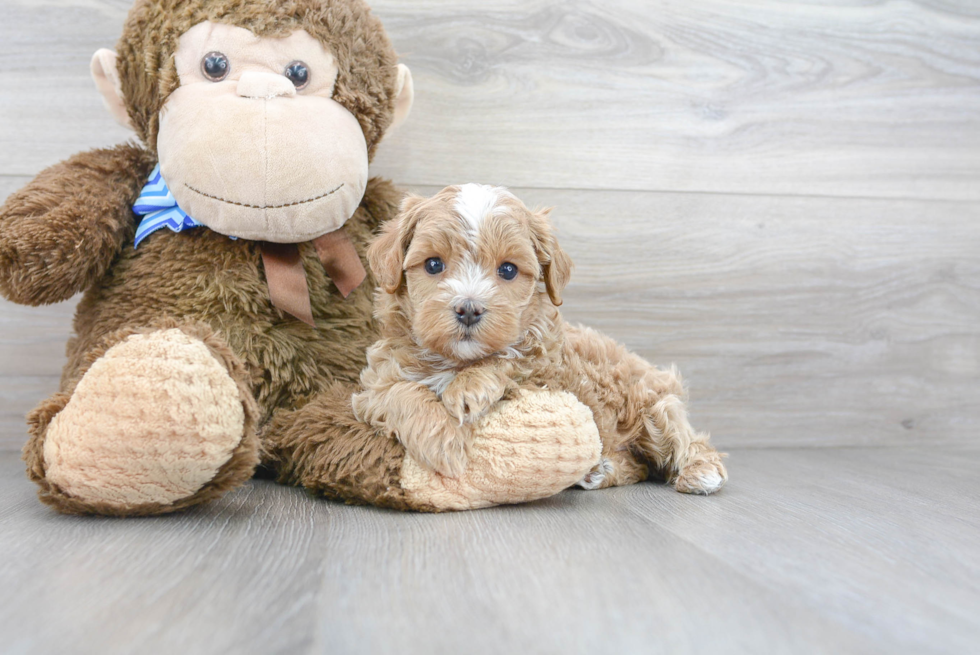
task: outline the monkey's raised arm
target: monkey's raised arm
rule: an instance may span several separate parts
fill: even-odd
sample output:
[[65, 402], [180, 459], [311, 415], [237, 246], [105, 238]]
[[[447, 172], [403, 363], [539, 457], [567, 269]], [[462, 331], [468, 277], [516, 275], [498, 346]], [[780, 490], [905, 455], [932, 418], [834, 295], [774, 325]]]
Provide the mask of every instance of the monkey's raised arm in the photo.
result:
[[13, 302], [34, 306], [60, 302], [86, 289], [102, 277], [124, 244], [132, 239], [135, 223], [132, 206], [155, 164], [153, 155], [136, 145], [123, 145], [112, 149], [96, 150], [79, 154], [42, 172], [24, 188], [10, 196], [0, 210], [0, 293]]

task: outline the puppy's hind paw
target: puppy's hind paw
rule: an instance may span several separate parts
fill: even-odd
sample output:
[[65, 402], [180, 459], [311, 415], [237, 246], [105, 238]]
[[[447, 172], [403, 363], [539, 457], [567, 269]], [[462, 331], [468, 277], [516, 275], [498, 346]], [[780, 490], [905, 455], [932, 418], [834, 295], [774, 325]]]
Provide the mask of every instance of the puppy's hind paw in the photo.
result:
[[603, 457], [599, 464], [580, 481], [576, 485], [587, 490], [594, 490], [602, 488], [611, 484], [610, 477], [614, 471], [614, 466], [611, 460]]
[[678, 492], [702, 495], [708, 495], [716, 492], [724, 486], [728, 479], [727, 471], [722, 461], [722, 454], [712, 451], [700, 455], [681, 470], [673, 482], [674, 487]]

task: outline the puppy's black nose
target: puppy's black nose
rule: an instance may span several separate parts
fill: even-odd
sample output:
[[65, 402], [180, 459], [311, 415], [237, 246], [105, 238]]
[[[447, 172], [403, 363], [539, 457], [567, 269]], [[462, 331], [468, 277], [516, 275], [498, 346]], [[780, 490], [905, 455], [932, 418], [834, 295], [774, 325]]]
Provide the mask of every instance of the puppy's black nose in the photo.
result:
[[481, 319], [486, 309], [481, 305], [471, 300], [468, 300], [456, 306], [455, 311], [457, 316], [457, 320], [467, 327], [471, 327], [477, 324]]

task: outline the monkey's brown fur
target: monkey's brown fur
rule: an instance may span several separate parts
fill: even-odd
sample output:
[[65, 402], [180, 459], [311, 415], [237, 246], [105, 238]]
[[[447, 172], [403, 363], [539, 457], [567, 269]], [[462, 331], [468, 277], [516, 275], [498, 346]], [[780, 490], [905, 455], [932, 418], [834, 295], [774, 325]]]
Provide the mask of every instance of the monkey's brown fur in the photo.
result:
[[[145, 147], [128, 145], [81, 154], [50, 168], [9, 198], [0, 212], [0, 293], [17, 303], [39, 305], [63, 301], [82, 291], [59, 393], [36, 408], [29, 418], [31, 438], [24, 450], [30, 477], [40, 484], [42, 500], [68, 513], [149, 514], [180, 509], [219, 495], [252, 476], [260, 452], [256, 431], [276, 416], [264, 439], [262, 458], [280, 473], [281, 480], [354, 501], [408, 508], [396, 485], [402, 454], [398, 444], [365, 429], [351, 418], [348, 397], [377, 332], [372, 316], [371, 278], [345, 300], [328, 280], [311, 244], [301, 244], [318, 330], [313, 330], [271, 306], [258, 243], [228, 238], [205, 229], [173, 234], [167, 231], [152, 235], [137, 250], [132, 246], [136, 223], [131, 207], [156, 163], [155, 148], [159, 111], [178, 83], [172, 59], [180, 35], [195, 23], [210, 19], [249, 29], [261, 36], [281, 36], [299, 27], [321, 40], [337, 57], [339, 73], [335, 98], [358, 118], [372, 154], [392, 118], [396, 89], [396, 56], [379, 21], [361, 1], [329, 2], [302, 0], [272, 3], [249, 0], [178, 2], [139, 2], [131, 13], [118, 47], [123, 89], [130, 116]], [[240, 385], [248, 418], [245, 438], [213, 482], [193, 496], [169, 506], [114, 507], [76, 501], [45, 480], [43, 443], [50, 420], [62, 410], [88, 366], [125, 335], [169, 325], [202, 339]], [[395, 214], [402, 194], [388, 182], [374, 178], [346, 230], [361, 253], [378, 226]]]
[[[39, 454], [48, 422], [61, 410], [89, 364], [124, 334], [163, 324], [169, 318], [176, 325], [211, 325], [226, 347], [214, 346], [242, 363], [229, 368], [233, 376], [248, 384], [257, 403], [257, 425], [265, 425], [277, 410], [284, 414], [265, 432], [281, 437], [281, 444], [267, 441], [265, 460], [282, 468], [283, 482], [299, 483], [334, 496], [404, 508], [410, 505], [388, 490], [400, 465], [400, 448], [358, 425], [344, 408], [365, 359], [365, 351], [378, 335], [371, 315], [374, 281], [370, 279], [345, 300], [327, 278], [311, 244], [302, 244], [317, 331], [282, 313], [270, 304], [258, 244], [201, 230], [176, 234], [165, 232], [149, 237], [137, 250], [131, 246], [135, 227], [131, 207], [154, 162], [147, 153], [131, 145], [79, 155], [46, 171], [35, 182], [12, 196], [0, 216], [0, 290], [11, 300], [34, 305], [65, 300], [89, 285], [78, 307], [59, 394], [35, 409], [30, 418], [32, 439], [24, 449], [32, 479], [42, 483], [41, 499], [64, 511], [133, 514], [158, 513], [164, 508], [134, 507], [121, 512], [75, 503], [43, 481], [43, 464]], [[386, 181], [371, 180], [364, 202], [346, 228], [359, 251], [363, 252], [377, 227], [395, 213], [402, 194]], [[179, 509], [213, 497], [252, 476], [258, 444], [248, 439], [227, 467], [227, 474], [196, 496], [166, 509]], [[304, 423], [290, 426], [289, 409], [303, 405], [335, 381], [346, 383], [309, 405], [296, 418]], [[84, 268], [66, 254], [75, 250], [87, 258]], [[32, 220], [46, 211], [57, 223]], [[316, 433], [315, 443], [304, 443], [304, 437]], [[40, 243], [51, 247], [45, 254], [38, 253]], [[336, 480], [323, 474], [338, 468]], [[333, 445], [317, 448], [330, 439], [338, 439]], [[378, 457], [364, 456], [374, 448]]]

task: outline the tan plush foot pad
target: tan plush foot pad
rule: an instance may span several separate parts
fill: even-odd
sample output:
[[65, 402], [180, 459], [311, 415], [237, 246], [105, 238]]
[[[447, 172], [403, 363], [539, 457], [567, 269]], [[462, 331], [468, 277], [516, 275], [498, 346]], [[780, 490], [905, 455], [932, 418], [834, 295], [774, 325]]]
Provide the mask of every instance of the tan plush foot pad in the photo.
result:
[[402, 488], [416, 502], [447, 510], [462, 510], [525, 502], [551, 496], [577, 483], [601, 460], [601, 442], [591, 411], [571, 394], [563, 392], [525, 391], [516, 399], [502, 403], [477, 424], [466, 473], [458, 479], [446, 478], [422, 466], [409, 457], [405, 457], [400, 476]]
[[83, 501], [123, 507], [152, 503], [166, 505], [190, 496], [212, 480], [243, 438], [245, 416], [237, 384], [202, 342], [175, 328], [148, 334], [135, 334], [108, 350], [83, 376], [66, 407], [51, 421], [43, 448], [47, 479], [69, 495]]

